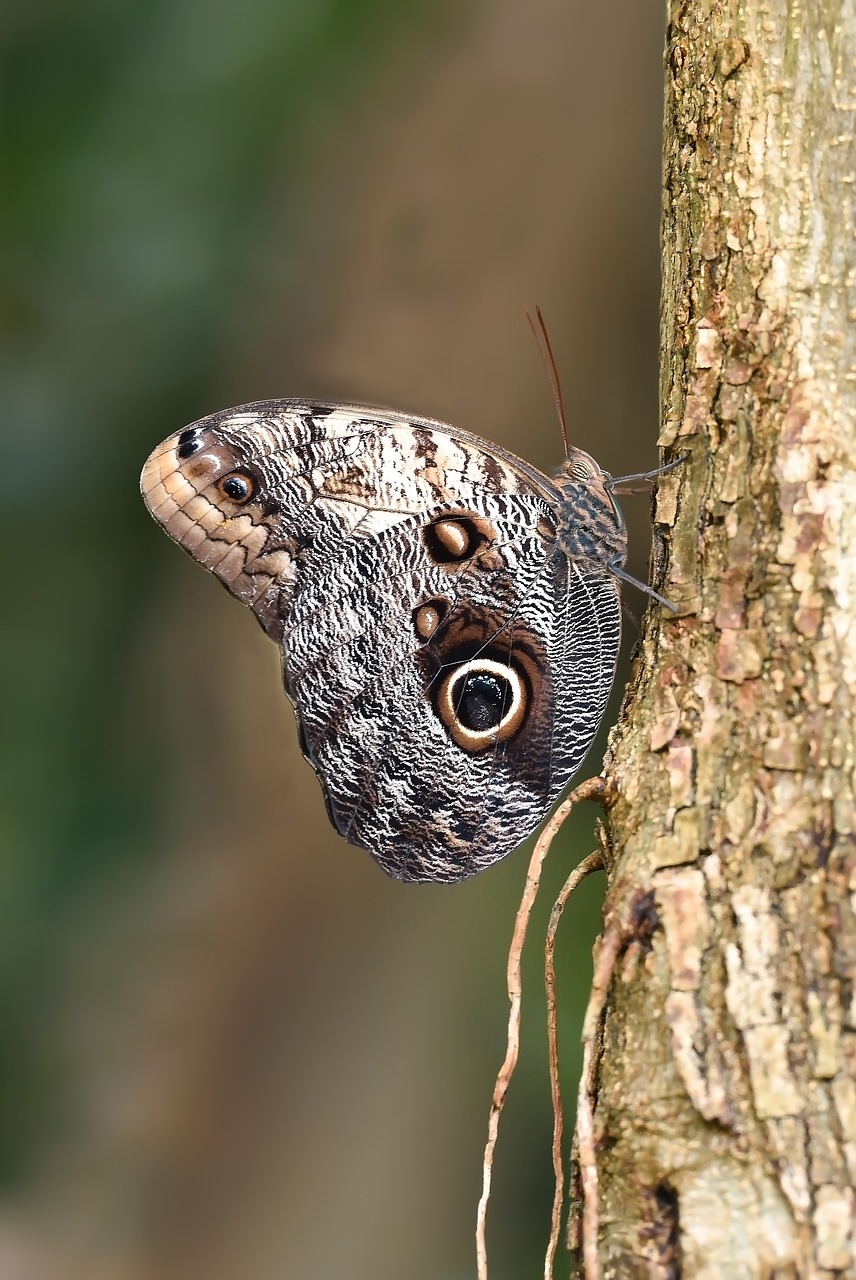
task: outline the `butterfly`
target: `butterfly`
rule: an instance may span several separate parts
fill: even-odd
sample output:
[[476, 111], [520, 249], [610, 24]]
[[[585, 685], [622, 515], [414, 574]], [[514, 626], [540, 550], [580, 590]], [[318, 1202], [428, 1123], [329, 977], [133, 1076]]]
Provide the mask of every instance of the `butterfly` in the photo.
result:
[[[534, 830], [579, 768], [599, 727], [614, 676], [621, 631], [620, 579], [635, 581], [625, 572], [626, 533], [614, 490], [637, 476], [614, 479], [584, 451], [572, 447], [554, 479], [501, 447], [436, 420], [359, 406], [285, 399], [256, 402], [210, 415], [168, 438], [148, 457], [140, 485], [148, 510], [169, 535], [252, 609], [266, 633], [281, 647], [284, 686], [295, 710], [302, 752], [320, 778], [331, 822], [346, 840], [367, 850], [387, 873], [403, 881], [454, 882], [472, 876], [508, 854]], [[649, 587], [635, 583], [662, 604], [670, 604]]]

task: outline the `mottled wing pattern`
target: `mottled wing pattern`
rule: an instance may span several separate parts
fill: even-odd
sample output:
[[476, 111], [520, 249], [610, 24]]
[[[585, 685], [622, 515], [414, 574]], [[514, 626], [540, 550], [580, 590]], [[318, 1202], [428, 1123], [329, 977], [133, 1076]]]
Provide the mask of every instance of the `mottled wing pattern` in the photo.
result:
[[148, 506], [170, 535], [254, 609], [267, 632], [282, 645], [285, 685], [298, 715], [303, 751], [321, 778], [331, 819], [346, 839], [367, 849], [391, 875], [407, 880], [459, 881], [504, 856], [532, 831], [583, 760], [603, 713], [618, 651], [620, 616], [616, 583], [602, 563], [567, 555], [567, 540], [556, 534], [564, 495], [556, 485], [517, 458], [444, 424], [376, 410], [274, 400], [213, 415], [165, 441], [147, 462], [141, 485]]
[[[432, 562], [421, 546], [425, 521], [418, 519], [385, 531], [367, 543], [349, 546], [326, 574], [311, 574], [295, 593], [284, 646], [286, 685], [301, 720], [304, 750], [324, 782], [332, 820], [345, 838], [369, 850], [387, 871], [403, 879], [457, 880], [483, 869], [516, 847], [535, 827], [580, 764], [600, 722], [618, 643], [618, 617], [612, 580], [576, 569], [546, 549], [537, 533], [538, 501], [516, 501], [514, 513], [502, 519], [503, 501], [483, 495], [469, 503], [500, 532], [502, 564], [466, 565], [452, 575]], [[498, 741], [460, 743], [437, 701], [451, 677], [466, 662], [506, 666], [519, 678], [524, 714], [516, 731]], [[430, 638], [421, 638], [418, 621], [426, 608], [444, 616]]]

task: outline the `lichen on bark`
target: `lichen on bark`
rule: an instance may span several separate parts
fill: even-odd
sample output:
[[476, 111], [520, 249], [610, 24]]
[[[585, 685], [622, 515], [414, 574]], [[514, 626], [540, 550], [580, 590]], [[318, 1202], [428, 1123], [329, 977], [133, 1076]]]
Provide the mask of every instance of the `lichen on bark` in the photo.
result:
[[[850, 0], [668, 0], [664, 166], [661, 446], [689, 461], [661, 480], [654, 510], [658, 535], [654, 585], [677, 604], [677, 614], [648, 610], [621, 718], [611, 737], [604, 772], [615, 797], [608, 816], [613, 855], [603, 936], [621, 937], [604, 1014], [593, 1094], [598, 1268], [603, 1277], [856, 1277], [856, 1099], [854, 729], [856, 686], [856, 225], [855, 213], [856, 11]], [[633, 944], [633, 905], [652, 894], [657, 924], [641, 951]]]

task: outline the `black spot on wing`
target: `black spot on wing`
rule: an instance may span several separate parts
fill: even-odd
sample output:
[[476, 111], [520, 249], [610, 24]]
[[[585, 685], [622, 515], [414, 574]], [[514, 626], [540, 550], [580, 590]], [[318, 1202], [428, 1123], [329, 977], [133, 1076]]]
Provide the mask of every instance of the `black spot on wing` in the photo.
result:
[[180, 434], [178, 438], [176, 451], [179, 458], [185, 460], [198, 451], [202, 445], [202, 430], [198, 427], [193, 427], [185, 430]]

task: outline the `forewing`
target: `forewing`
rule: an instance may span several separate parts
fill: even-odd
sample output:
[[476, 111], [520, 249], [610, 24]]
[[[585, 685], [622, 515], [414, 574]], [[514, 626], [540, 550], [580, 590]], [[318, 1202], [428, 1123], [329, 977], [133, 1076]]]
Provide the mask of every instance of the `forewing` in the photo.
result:
[[260, 402], [217, 413], [166, 439], [149, 457], [141, 477], [141, 492], [151, 513], [169, 535], [255, 611], [267, 633], [280, 641], [293, 589], [304, 565], [322, 558], [333, 561], [348, 539], [364, 540], [438, 504], [459, 502], [472, 492], [509, 493], [532, 489], [526, 464], [444, 424], [381, 410], [283, 400]]

